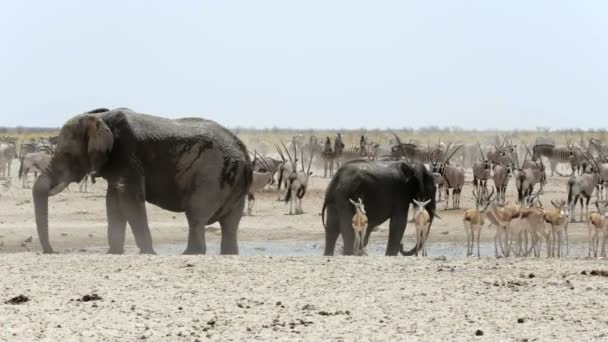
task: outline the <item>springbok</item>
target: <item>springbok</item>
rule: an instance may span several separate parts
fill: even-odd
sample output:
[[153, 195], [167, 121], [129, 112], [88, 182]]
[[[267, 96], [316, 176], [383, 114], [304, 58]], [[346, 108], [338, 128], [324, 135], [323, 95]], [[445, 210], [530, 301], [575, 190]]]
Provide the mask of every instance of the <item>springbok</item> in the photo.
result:
[[430, 229], [430, 216], [425, 208], [427, 204], [431, 203], [431, 199], [423, 202], [417, 200], [413, 200], [416, 209], [416, 213], [414, 214], [414, 218], [416, 229], [416, 256], [418, 256], [418, 251], [422, 250], [422, 256], [427, 256], [425, 245], [426, 240], [428, 236]]
[[469, 209], [464, 213], [463, 222], [465, 228], [465, 232], [467, 236], [467, 252], [466, 256], [470, 256], [473, 255], [473, 248], [476, 240], [477, 246], [477, 256], [480, 257], [480, 246], [479, 248], [480, 234], [481, 230], [484, 224], [484, 214], [492, 200], [492, 196], [494, 195], [494, 187], [490, 194], [486, 194], [486, 189], [481, 187], [481, 195], [479, 189], [473, 189], [473, 196], [475, 200], [475, 209]]
[[364, 248], [364, 241], [368, 226], [368, 219], [366, 215], [365, 208], [361, 198], [358, 198], [358, 202], [356, 202], [351, 199], [348, 200], [354, 205], [355, 209], [355, 213], [352, 219], [352, 225], [355, 237], [354, 242], [354, 254], [359, 255], [363, 254]]
[[508, 257], [510, 254], [510, 227], [511, 221], [519, 215], [519, 207], [515, 205], [502, 205], [492, 204], [486, 212], [486, 216], [490, 222], [490, 224], [495, 226], [496, 230], [494, 238], [495, 250], [495, 256], [499, 258], [498, 246], [500, 246], [502, 256]]
[[[565, 200], [561, 200], [558, 202], [551, 201], [554, 208], [544, 210], [544, 218], [545, 222], [550, 224], [551, 228], [550, 231], [546, 231], [547, 249], [547, 253], [548, 257], [555, 257], [555, 250], [557, 249], [557, 257], [562, 257], [561, 249], [562, 233], [567, 233], [568, 218], [570, 214], [570, 209]], [[557, 247], [555, 244], [557, 238]], [[567, 234], [566, 235], [566, 241], [567, 239]]]
[[600, 202], [595, 202], [598, 212], [591, 213], [588, 223], [589, 237], [589, 245], [588, 256], [597, 258], [600, 239], [601, 239], [601, 257], [606, 257], [605, 247], [608, 236], [608, 213], [606, 210], [608, 207], [608, 202], [604, 201], [600, 208]]

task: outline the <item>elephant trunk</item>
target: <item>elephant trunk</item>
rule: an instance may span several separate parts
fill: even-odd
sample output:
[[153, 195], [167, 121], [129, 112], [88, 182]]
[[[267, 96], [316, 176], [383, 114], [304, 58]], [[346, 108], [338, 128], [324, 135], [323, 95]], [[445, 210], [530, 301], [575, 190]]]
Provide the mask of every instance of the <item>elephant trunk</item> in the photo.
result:
[[58, 183], [52, 179], [48, 172], [44, 171], [37, 179], [32, 191], [35, 210], [35, 214], [37, 230], [40, 242], [44, 253], [53, 253], [53, 250], [50, 244], [48, 229], [48, 198], [62, 191], [70, 182], [64, 182]]

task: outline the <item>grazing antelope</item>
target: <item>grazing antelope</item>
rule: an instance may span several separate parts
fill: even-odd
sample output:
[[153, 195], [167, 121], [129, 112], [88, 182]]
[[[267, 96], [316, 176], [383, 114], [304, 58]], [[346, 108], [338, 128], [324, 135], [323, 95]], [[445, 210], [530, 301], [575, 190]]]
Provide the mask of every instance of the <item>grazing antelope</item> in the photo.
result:
[[485, 188], [481, 188], [481, 194], [479, 189], [473, 189], [473, 196], [475, 200], [476, 209], [469, 209], [464, 213], [463, 222], [465, 229], [465, 233], [467, 236], [467, 252], [466, 256], [469, 256], [473, 255], [473, 248], [476, 241], [477, 244], [477, 256], [480, 257], [480, 250], [479, 243], [481, 230], [484, 224], [484, 218], [485, 212], [492, 201], [492, 197], [494, 194], [494, 187], [489, 195]]
[[361, 198], [358, 198], [358, 202], [356, 202], [351, 199], [348, 200], [354, 205], [355, 209], [355, 213], [352, 219], [352, 225], [355, 237], [354, 244], [354, 254], [359, 255], [364, 254], [364, 241], [368, 226], [368, 219], [366, 215], [365, 208]]
[[[295, 168], [289, 177], [289, 183], [286, 196], [284, 201], [290, 203], [290, 209], [289, 214], [293, 216], [294, 212], [296, 215], [303, 214], [302, 204], [302, 200], [306, 192], [309, 179], [313, 172], [310, 171], [314, 155], [314, 152], [311, 151], [308, 167], [305, 171], [304, 166], [304, 153], [301, 149], [301, 161], [302, 170], [298, 172]], [[291, 161], [292, 160], [288, 150], [285, 149]], [[294, 205], [295, 207], [295, 213], [294, 210]]]
[[[567, 239], [567, 233], [568, 217], [570, 214], [570, 209], [565, 200], [562, 200], [558, 202], [550, 201], [554, 208], [544, 210], [544, 218], [545, 222], [551, 225], [550, 231], [546, 231], [547, 249], [547, 253], [548, 257], [554, 257], [557, 248], [557, 256], [561, 257], [562, 234], [566, 234], [566, 241]], [[556, 238], [557, 240], [557, 247], [556, 244]]]
[[599, 202], [595, 202], [598, 211], [591, 213], [588, 221], [589, 239], [589, 245], [588, 256], [597, 258], [600, 239], [601, 239], [601, 257], [606, 257], [605, 247], [608, 236], [608, 213], [605, 211], [608, 207], [608, 202], [603, 201], [601, 207]]
[[441, 161], [434, 161], [432, 164], [432, 171], [435, 177], [441, 176], [443, 178], [446, 197], [446, 204], [445, 208], [447, 209], [449, 205], [449, 190], [452, 189], [452, 208], [455, 209], [460, 208], [460, 195], [464, 182], [464, 168], [459, 166], [450, 164], [450, 158], [459, 150], [462, 145], [457, 146], [450, 154], [450, 145], [448, 145], [446, 156], [448, 157]]
[[428, 212], [425, 208], [431, 201], [430, 199], [424, 202], [413, 200], [415, 207], [416, 213], [414, 214], [414, 218], [416, 229], [416, 256], [418, 256], [418, 251], [422, 250], [422, 256], [427, 256], [425, 245], [430, 229], [430, 216]]

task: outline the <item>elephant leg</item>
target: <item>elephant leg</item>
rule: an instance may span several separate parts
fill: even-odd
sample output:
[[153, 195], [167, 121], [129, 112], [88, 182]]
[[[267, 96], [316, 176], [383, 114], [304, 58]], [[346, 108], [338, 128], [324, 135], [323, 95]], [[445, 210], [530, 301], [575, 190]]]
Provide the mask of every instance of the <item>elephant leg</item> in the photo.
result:
[[124, 248], [126, 231], [126, 225], [127, 219], [123, 214], [120, 207], [117, 188], [109, 186], [107, 191], [106, 200], [107, 218], [108, 224], [107, 231], [107, 235], [109, 247], [108, 254], [121, 254], [124, 252]]
[[388, 240], [385, 255], [390, 256], [394, 256], [398, 255], [401, 246], [401, 242], [404, 234], [407, 222], [407, 210], [397, 210], [390, 219]]
[[[219, 183], [217, 188], [214, 188], [212, 184], [206, 184], [198, 188], [196, 193], [192, 194], [189, 204], [185, 211], [186, 216], [189, 225], [189, 229], [187, 246], [183, 254], [206, 254], [205, 227], [219, 210], [220, 202], [215, 199], [205, 195], [202, 189], [209, 193], [219, 193]], [[230, 247], [233, 253], [238, 253], [238, 249], [236, 245], [236, 229], [243, 213], [245, 202], [244, 195], [224, 216], [220, 217], [220, 223], [222, 231], [222, 241], [230, 235], [234, 235], [234, 240]], [[236, 225], [231, 222], [230, 226], [235, 225], [234, 232], [229, 232], [229, 224], [221, 225], [222, 220], [230, 221], [230, 216], [237, 216]], [[237, 208], [240, 212], [237, 214], [234, 212]]]
[[141, 254], [156, 254], [153, 248], [152, 238], [150, 232], [145, 204], [145, 196], [143, 179], [137, 181], [137, 183], [125, 184], [121, 184], [122, 190], [118, 190], [119, 205], [130, 226]]
[[324, 256], [333, 256], [335, 248], [336, 241], [340, 233], [340, 229], [339, 218], [335, 211], [328, 208], [327, 211], [327, 220], [325, 228], [325, 239]]
[[341, 236], [342, 234], [344, 252], [343, 255], [353, 255], [354, 251], [354, 247], [355, 233], [353, 229], [351, 220], [340, 220], [339, 225], [339, 229]]
[[219, 222], [220, 224], [222, 235], [221, 237], [220, 252], [221, 255], [239, 255], [238, 240], [238, 229], [242, 216], [241, 214], [243, 210], [244, 204], [244, 197], [234, 208], [229, 214], [221, 218]]

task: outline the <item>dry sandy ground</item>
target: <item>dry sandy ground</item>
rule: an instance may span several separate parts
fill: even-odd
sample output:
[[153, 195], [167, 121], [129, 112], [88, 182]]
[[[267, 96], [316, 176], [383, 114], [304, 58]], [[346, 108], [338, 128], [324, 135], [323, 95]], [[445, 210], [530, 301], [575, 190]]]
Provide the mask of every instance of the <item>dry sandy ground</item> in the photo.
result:
[[[208, 339], [223, 340], [279, 339], [328, 340], [469, 340], [473, 339], [546, 340], [605, 340], [608, 333], [607, 305], [608, 279], [602, 276], [581, 275], [583, 271], [608, 269], [605, 260], [548, 259], [438, 258], [440, 243], [458, 246], [457, 256], [465, 254], [461, 212], [472, 204], [469, 183], [463, 194], [462, 210], [440, 211], [429, 240], [429, 258], [377, 257], [324, 257], [318, 256], [300, 257], [271, 256], [239, 257], [162, 255], [158, 256], [108, 256], [100, 253], [106, 248], [104, 185], [102, 180], [87, 193], [79, 193], [76, 186], [50, 200], [51, 243], [62, 255], [38, 255], [39, 245], [35, 230], [31, 193], [14, 180], [11, 186], [0, 185], [0, 252], [0, 285], [0, 341], [59, 340], [127, 340], [146, 339], [155, 341]], [[299, 241], [323, 245], [323, 230], [319, 214], [327, 180], [314, 177], [304, 203], [305, 215], [289, 216], [287, 205], [276, 201], [277, 194], [270, 191], [259, 195], [254, 216], [243, 218], [240, 231], [241, 243], [271, 240], [278, 244]], [[186, 246], [187, 226], [183, 214], [171, 213], [149, 205], [149, 215], [155, 247], [177, 243]], [[544, 202], [565, 197], [565, 178], [550, 178]], [[586, 242], [586, 225], [577, 223], [569, 228], [571, 242]], [[217, 245], [220, 236], [216, 225], [207, 228], [208, 246]], [[374, 242], [385, 244], [388, 229], [384, 226], [371, 236]], [[3, 302], [19, 295], [26, 295], [30, 301], [14, 306]], [[100, 295], [101, 300], [84, 302], [77, 300], [92, 294]], [[481, 235], [484, 242], [491, 241], [494, 232], [487, 230]], [[514, 199], [514, 187], [511, 183], [509, 197]], [[475, 337], [476, 330], [483, 332], [483, 336]], [[135, 245], [129, 235], [128, 245]]]
[[[588, 274], [606, 264], [595, 260], [526, 260], [459, 258], [451, 259], [380, 257], [271, 257], [171, 256], [41, 255], [23, 253], [2, 255], [0, 285], [3, 301], [18, 295], [26, 295], [30, 301], [15, 305], [0, 303], [0, 341], [56, 340], [61, 341], [131, 341], [142, 339], [154, 341], [242, 340], [306, 340], [310, 341], [399, 340], [606, 340], [608, 333], [608, 281], [604, 276]], [[99, 295], [100, 301], [82, 301], [84, 295]]]

